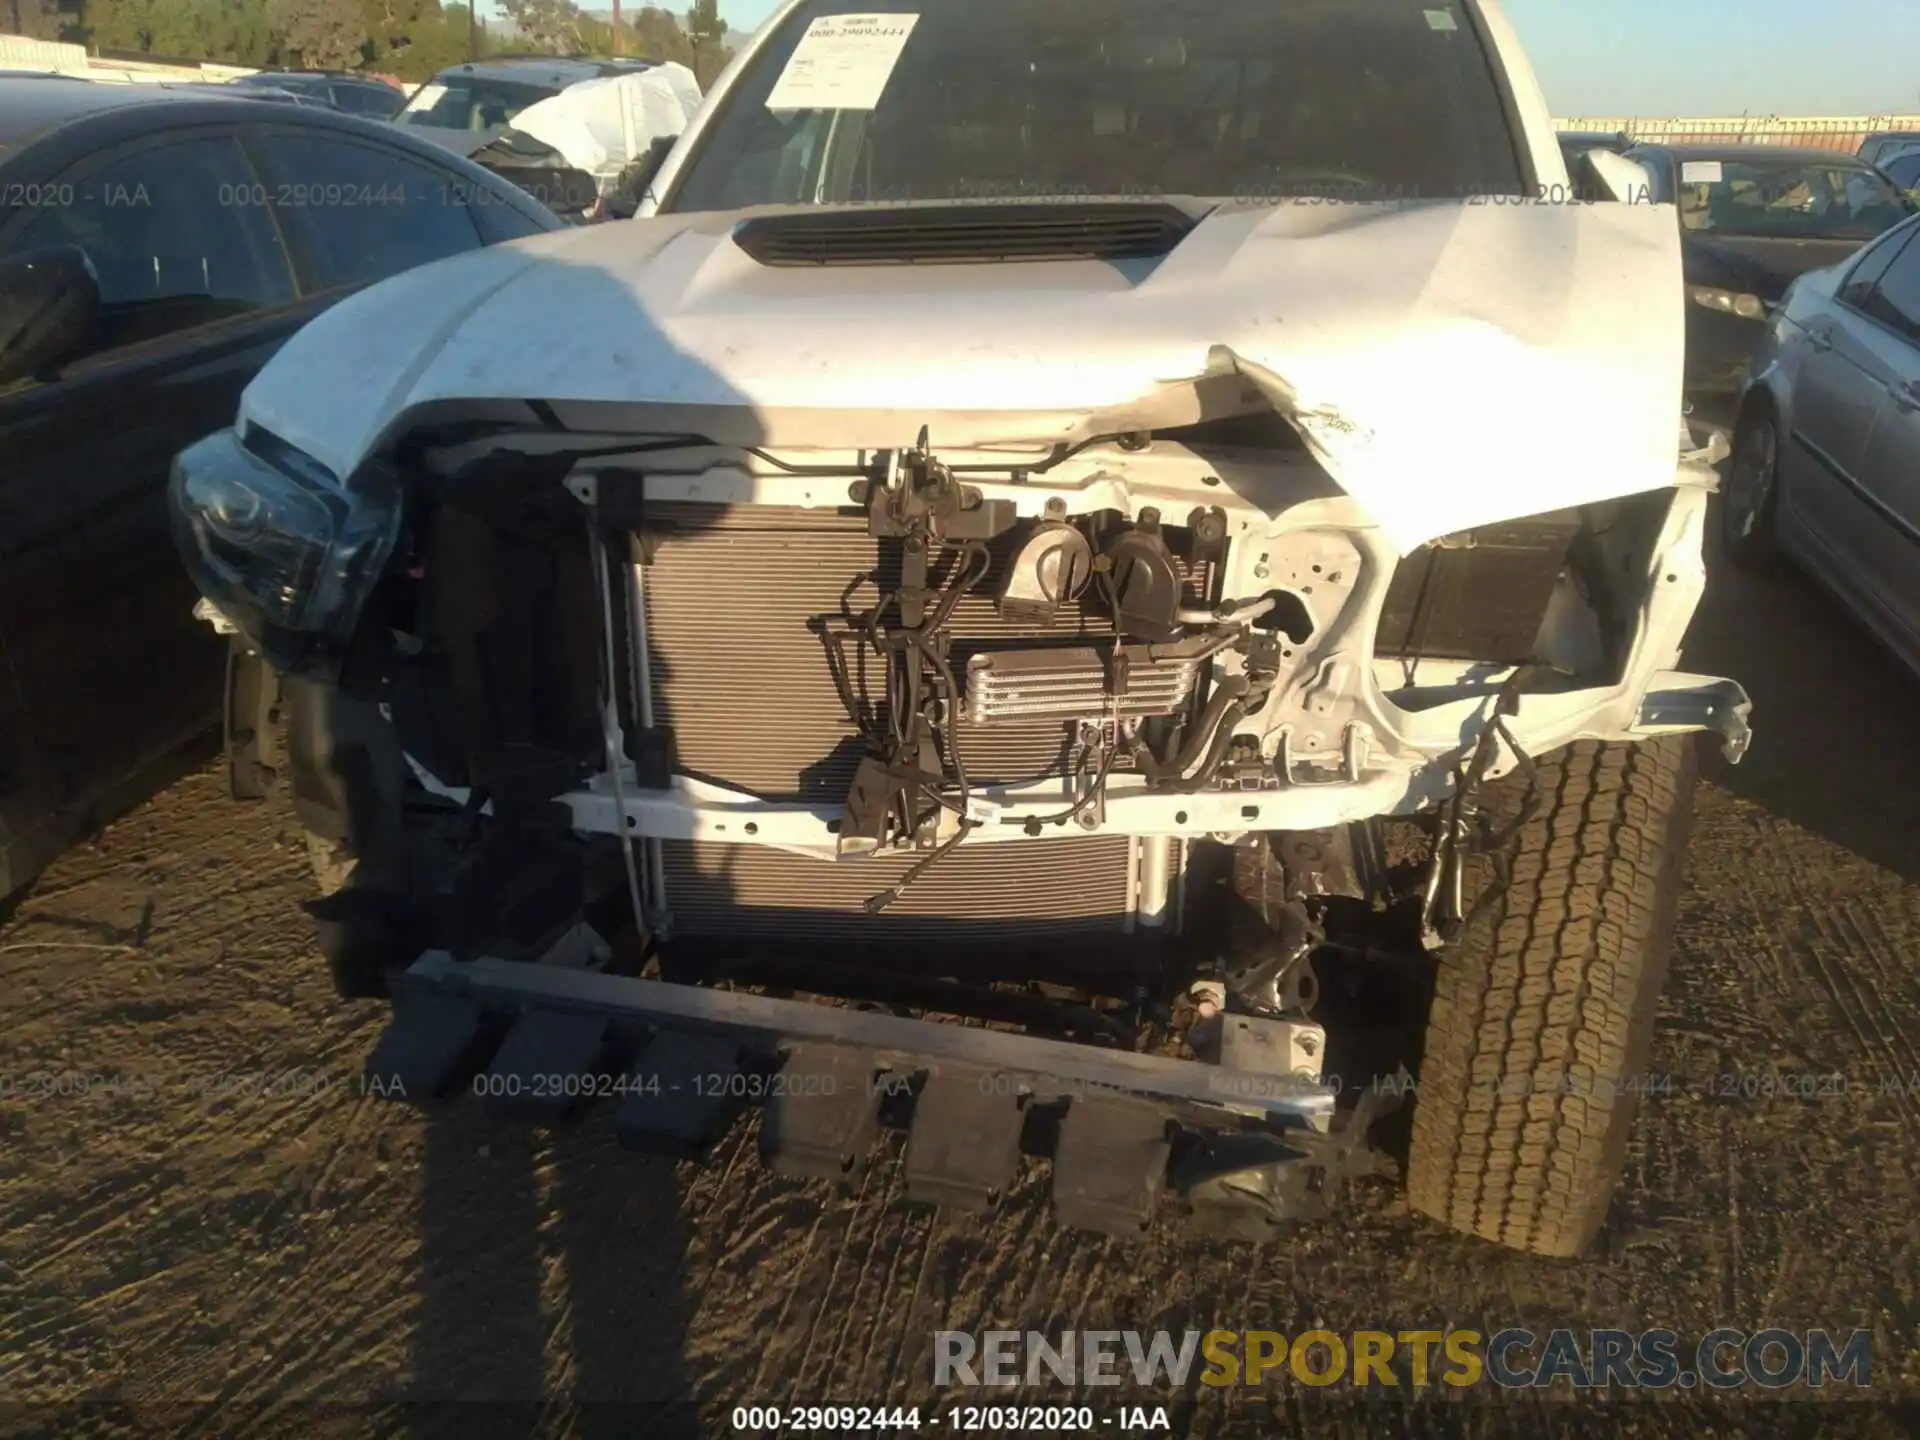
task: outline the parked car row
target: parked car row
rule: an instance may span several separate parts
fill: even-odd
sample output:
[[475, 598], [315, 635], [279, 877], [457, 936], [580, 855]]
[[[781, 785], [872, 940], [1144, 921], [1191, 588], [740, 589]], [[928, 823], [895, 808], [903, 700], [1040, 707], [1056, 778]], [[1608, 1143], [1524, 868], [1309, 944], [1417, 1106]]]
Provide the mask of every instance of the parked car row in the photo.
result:
[[1740, 403], [1721, 516], [1727, 549], [1742, 564], [1763, 567], [1784, 554], [1841, 598], [1870, 631], [1916, 672], [1920, 672], [1920, 216], [1903, 222], [1844, 263], [1805, 274], [1793, 283], [1765, 326]]
[[111, 86], [51, 75], [0, 79], [0, 453], [7, 457], [0, 479], [0, 898], [13, 891], [141, 782], [152, 762], [219, 716], [224, 646], [191, 616], [196, 597], [169, 536], [165, 505], [167, 467], [176, 451], [231, 420], [246, 383], [296, 328], [353, 290], [417, 264], [563, 226], [549, 209], [491, 171], [395, 127], [316, 106], [271, 103], [238, 86]]
[[[632, 213], [633, 171], [655, 166], [701, 102], [700, 88], [686, 65], [635, 58], [499, 55], [446, 68], [408, 92], [376, 76], [341, 70], [254, 71], [229, 83], [257, 99], [328, 108], [404, 126], [414, 135], [469, 159], [522, 188], [568, 222], [583, 223]], [[190, 82], [168, 90], [225, 88]]]
[[437, 74], [410, 97], [394, 123], [467, 157], [529, 191], [571, 222], [611, 218], [636, 166], [657, 164], [669, 142], [683, 131], [702, 100], [700, 89], [686, 65], [638, 60], [583, 60], [546, 57], [497, 57], [484, 62], [463, 64]]
[[1731, 413], [1771, 314], [1798, 276], [1842, 261], [1917, 210], [1899, 186], [1867, 162], [1828, 151], [1742, 145], [1704, 146], [1643, 145], [1625, 153], [1647, 173], [1652, 200], [1678, 207], [1688, 305], [1687, 385], [1699, 418], [1730, 429]]
[[548, 57], [498, 57], [457, 65], [439, 72], [409, 95], [394, 119], [422, 136], [454, 147], [493, 138], [503, 133], [521, 111], [585, 81], [652, 69], [653, 62], [641, 60], [583, 59]]
[[[0, 444], [10, 461], [0, 483], [0, 900], [140, 787], [156, 761], [221, 715], [224, 645], [191, 615], [195, 597], [168, 535], [163, 493], [171, 455], [232, 417], [243, 387], [292, 332], [352, 290], [423, 262], [633, 209], [639, 189], [699, 100], [685, 67], [638, 62], [497, 61], [416, 91], [411, 115], [493, 121], [551, 101], [535, 130], [581, 148], [585, 170], [531, 133], [382, 121], [371, 91], [393, 87], [347, 74], [263, 73], [234, 84], [116, 86], [28, 73], [0, 78]], [[661, 72], [640, 99], [591, 86]]]
[[1920, 673], [1920, 204], [1920, 133], [1869, 136], [1853, 157], [1825, 150], [1745, 145], [1694, 146], [1618, 143], [1622, 136], [1562, 135], [1569, 154], [1602, 148], [1638, 165], [1646, 174], [1650, 200], [1676, 205], [1681, 233], [1687, 324], [1685, 384], [1695, 421], [1728, 434], [1732, 452], [1720, 512], [1724, 547], [1737, 564], [1762, 568], [1785, 556], [1834, 593], [1904, 664]]
[[1920, 185], [1920, 135], [1895, 132], [1869, 137], [1852, 157], [1831, 150], [1728, 143], [1712, 145], [1641, 144], [1624, 132], [1562, 132], [1558, 138], [1572, 170], [1594, 150], [1620, 156], [1645, 172], [1647, 199], [1678, 209], [1687, 303], [1687, 391], [1696, 422], [1730, 435], [1734, 415], [1770, 317], [1799, 275], [1841, 262], [1920, 209], [1912, 192]]

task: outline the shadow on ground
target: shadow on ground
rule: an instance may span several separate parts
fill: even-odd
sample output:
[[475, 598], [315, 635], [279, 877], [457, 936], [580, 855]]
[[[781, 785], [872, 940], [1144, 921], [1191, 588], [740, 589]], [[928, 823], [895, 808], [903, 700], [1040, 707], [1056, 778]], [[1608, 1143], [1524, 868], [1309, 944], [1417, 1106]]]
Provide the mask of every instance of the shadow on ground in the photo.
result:
[[1733, 677], [1746, 687], [1754, 702], [1752, 747], [1739, 767], [1714, 758], [1705, 774], [1716, 784], [1909, 880], [1920, 880], [1920, 827], [1914, 823], [1914, 797], [1920, 794], [1920, 740], [1913, 721], [1920, 712], [1920, 683], [1863, 629], [1843, 604], [1790, 566], [1755, 574], [1732, 565], [1714, 540], [1709, 542], [1709, 584], [1684, 646], [1687, 669]]
[[532, 1434], [550, 1429], [554, 1404], [536, 1397], [565, 1396], [570, 1432], [588, 1437], [699, 1435], [684, 1359], [692, 1306], [681, 1281], [687, 1249], [674, 1164], [618, 1150], [603, 1115], [548, 1129], [488, 1119], [475, 1097], [463, 1096], [430, 1112], [420, 1196], [419, 1303], [407, 1400], [434, 1434]]

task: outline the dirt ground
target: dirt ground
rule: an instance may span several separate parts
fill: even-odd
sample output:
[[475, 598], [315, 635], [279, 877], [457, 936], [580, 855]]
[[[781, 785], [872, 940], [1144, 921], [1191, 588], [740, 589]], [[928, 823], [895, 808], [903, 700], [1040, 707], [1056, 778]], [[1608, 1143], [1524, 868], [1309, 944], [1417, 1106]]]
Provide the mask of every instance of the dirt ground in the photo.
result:
[[[1600, 1251], [1579, 1263], [1537, 1262], [1445, 1233], [1410, 1214], [1390, 1184], [1370, 1185], [1350, 1215], [1257, 1250], [1164, 1235], [1126, 1244], [1053, 1229], [1040, 1167], [991, 1223], [911, 1207], [889, 1165], [848, 1198], [761, 1172], [746, 1127], [703, 1169], [623, 1153], [604, 1110], [556, 1134], [489, 1127], [469, 1103], [429, 1113], [359, 1095], [352, 1084], [382, 1016], [332, 1001], [300, 902], [311, 894], [304, 854], [285, 808], [230, 806], [211, 768], [191, 775], [46, 874], [0, 931], [6, 1091], [0, 1094], [0, 1428], [67, 1433], [128, 1418], [74, 1401], [142, 1403], [131, 1423], [223, 1432], [450, 1429], [658, 1435], [724, 1433], [735, 1404], [931, 1404], [934, 1330], [1160, 1328], [1669, 1327], [1693, 1339], [1718, 1326], [1874, 1330], [1872, 1399], [1864, 1403], [1565, 1405], [1537, 1397], [1414, 1406], [1408, 1391], [1095, 1392], [1103, 1416], [1137, 1401], [1169, 1405], [1176, 1433], [1909, 1433], [1893, 1403], [1920, 1397], [1920, 986], [1920, 689], [1803, 581], [1718, 574], [1687, 651], [1691, 668], [1741, 677], [1755, 694], [1758, 738], [1745, 766], [1709, 768], [1653, 1069], [1680, 1079], [1646, 1104]], [[1773, 1073], [1841, 1077], [1811, 1098], [1763, 1093]]]

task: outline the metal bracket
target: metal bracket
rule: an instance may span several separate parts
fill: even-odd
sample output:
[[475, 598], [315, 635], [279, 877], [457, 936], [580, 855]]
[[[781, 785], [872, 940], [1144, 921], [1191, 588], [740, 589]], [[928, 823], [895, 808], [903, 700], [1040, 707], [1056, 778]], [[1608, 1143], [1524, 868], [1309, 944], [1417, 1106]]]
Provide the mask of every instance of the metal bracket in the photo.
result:
[[1164, 1180], [1170, 1145], [1168, 1118], [1155, 1107], [1137, 1102], [1098, 1096], [1074, 1097], [1061, 1124], [1053, 1161], [1052, 1207], [1060, 1225], [1136, 1239], [1151, 1223]]
[[1301, 788], [1351, 784], [1359, 782], [1363, 775], [1370, 748], [1369, 729], [1359, 722], [1350, 722], [1343, 727], [1338, 773], [1321, 772], [1305, 778], [1295, 772], [1295, 761], [1291, 747], [1293, 729], [1292, 725], [1282, 725], [1278, 731], [1278, 747], [1274, 762], [1274, 771], [1287, 784]]
[[863, 1176], [878, 1129], [878, 1109], [884, 1090], [873, 1082], [882, 1065], [875, 1053], [842, 1046], [807, 1044], [793, 1046], [775, 1080], [774, 1091], [763, 1116], [760, 1140], [761, 1157], [771, 1171], [794, 1178], [825, 1179], [849, 1187]]
[[605, 1017], [586, 1014], [537, 1010], [524, 1013], [513, 1023], [480, 1084], [484, 1108], [492, 1117], [552, 1124], [562, 1120], [590, 1094], [592, 1087], [584, 1082], [598, 1072], [606, 1054], [610, 1027]]
[[736, 1041], [722, 1037], [665, 1029], [652, 1035], [640, 1050], [626, 1076], [615, 1129], [622, 1147], [685, 1158], [699, 1156], [727, 1131], [746, 1102], [746, 1086], [733, 1083], [740, 1074], [740, 1047]]
[[1653, 677], [1642, 699], [1640, 713], [1633, 727], [1636, 731], [1654, 734], [1705, 731], [1719, 735], [1723, 755], [1730, 764], [1738, 764], [1750, 746], [1752, 702], [1743, 687], [1734, 680], [1673, 672], [1661, 672]]
[[372, 1093], [418, 1102], [443, 1097], [470, 1067], [478, 1064], [498, 1034], [477, 999], [420, 993], [396, 993], [391, 1019], [364, 1064], [364, 1081]]
[[1367, 1147], [1367, 1134], [1375, 1122], [1399, 1108], [1411, 1081], [1400, 1078], [1370, 1088], [1344, 1120], [1329, 1133], [1295, 1132], [1284, 1135], [1249, 1133], [1212, 1135], [1184, 1157], [1171, 1178], [1178, 1192], [1190, 1204], [1193, 1227], [1205, 1235], [1257, 1241], [1271, 1239], [1274, 1228], [1290, 1222], [1320, 1220], [1339, 1212], [1351, 1180], [1391, 1172], [1393, 1162]]
[[985, 1213], [996, 1209], [1017, 1178], [1024, 1113], [1023, 1097], [991, 1071], [956, 1068], [932, 1072], [915, 1101], [904, 1163], [907, 1192], [912, 1199]]
[[1221, 1063], [1229, 1068], [1256, 1073], [1287, 1076], [1318, 1084], [1326, 1050], [1326, 1032], [1322, 1026], [1308, 1022], [1278, 1020], [1242, 1015], [1228, 1015], [1222, 1030]]

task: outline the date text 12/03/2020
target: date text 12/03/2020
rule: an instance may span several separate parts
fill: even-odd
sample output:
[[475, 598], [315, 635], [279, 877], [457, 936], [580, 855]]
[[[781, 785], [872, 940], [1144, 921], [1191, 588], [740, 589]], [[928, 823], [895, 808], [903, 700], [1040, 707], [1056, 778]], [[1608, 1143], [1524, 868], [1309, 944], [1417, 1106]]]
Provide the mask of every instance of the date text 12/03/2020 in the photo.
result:
[[[829, 1096], [849, 1084], [843, 1075], [784, 1070], [715, 1072], [671, 1080], [639, 1069], [624, 1073], [481, 1073], [469, 1081], [474, 1093], [480, 1096], [584, 1099], [680, 1093], [706, 1099], [728, 1098], [761, 1101], [786, 1096]], [[1476, 1087], [1503, 1095], [1552, 1094], [1614, 1099], [1628, 1096], [1665, 1099], [1684, 1094], [1721, 1100], [1862, 1098], [1872, 1093], [1920, 1093], [1920, 1076], [1869, 1086], [1842, 1073], [1758, 1071], [1701, 1076], [1658, 1073], [1584, 1081], [1571, 1075], [1547, 1083], [1530, 1076], [1510, 1076]], [[1221, 1074], [1214, 1089], [1220, 1093], [1269, 1095], [1291, 1093], [1309, 1084], [1296, 1077], [1233, 1074]], [[904, 1094], [913, 1092], [912, 1074], [881, 1069], [861, 1082], [871, 1093]], [[1015, 1094], [1030, 1084], [1030, 1077], [994, 1073], [977, 1082], [989, 1094]], [[1418, 1082], [1404, 1073], [1372, 1080], [1366, 1088], [1410, 1096], [1417, 1094]], [[1096, 1081], [1061, 1079], [1049, 1083], [1063, 1092], [1125, 1092]], [[1309, 1088], [1343, 1093], [1345, 1086], [1340, 1076], [1323, 1076], [1311, 1082]]]
[[1167, 1407], [1152, 1405], [1122, 1406], [1102, 1413], [1089, 1406], [958, 1405], [942, 1408], [835, 1405], [789, 1406], [735, 1406], [730, 1417], [732, 1431], [745, 1434], [812, 1433], [872, 1434], [887, 1431], [915, 1431], [923, 1427], [969, 1434], [984, 1431], [1079, 1433], [1108, 1429], [1130, 1433], [1171, 1434], [1171, 1423]]

